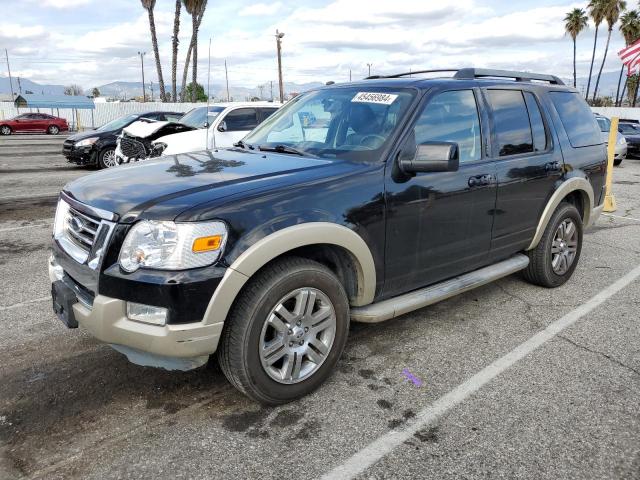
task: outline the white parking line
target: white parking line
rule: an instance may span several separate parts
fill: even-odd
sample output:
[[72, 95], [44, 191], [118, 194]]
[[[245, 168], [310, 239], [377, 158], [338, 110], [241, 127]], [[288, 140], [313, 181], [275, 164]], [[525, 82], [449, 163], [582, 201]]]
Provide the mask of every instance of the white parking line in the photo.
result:
[[629, 220], [633, 221], [640, 222], [640, 219], [637, 219], [632, 217], [628, 217], [611, 214], [603, 213], [602, 215], [604, 216], [617, 218], [620, 219]]
[[18, 230], [27, 228], [46, 227], [50, 227], [54, 224], [52, 223], [41, 223], [37, 224], [25, 225], [23, 226], [6, 228], [4, 229], [0, 229], [0, 233]]
[[51, 296], [49, 295], [50, 296], [41, 297], [23, 302], [17, 303], [12, 305], [4, 306], [0, 306], [0, 311], [4, 311], [17, 308], [35, 303], [46, 301], [51, 301]]
[[451, 409], [464, 401], [496, 377], [596, 308], [640, 277], [640, 264], [624, 276], [598, 293], [582, 305], [573, 310], [521, 344], [440, 398], [417, 414], [415, 421], [400, 430], [393, 430], [379, 437], [347, 460], [323, 476], [321, 480], [350, 479], [363, 472], [369, 467], [373, 465], [420, 430], [432, 423]]

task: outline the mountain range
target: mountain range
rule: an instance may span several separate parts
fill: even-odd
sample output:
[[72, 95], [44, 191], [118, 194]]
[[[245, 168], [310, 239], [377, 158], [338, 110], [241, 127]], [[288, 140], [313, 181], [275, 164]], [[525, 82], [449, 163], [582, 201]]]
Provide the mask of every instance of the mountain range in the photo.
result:
[[[98, 87], [101, 96], [110, 97], [116, 99], [128, 99], [141, 96], [141, 82], [116, 81]], [[29, 91], [38, 94], [64, 94], [64, 86], [55, 84], [40, 84], [25, 78], [20, 78], [20, 87], [16, 77], [13, 77], [13, 90], [17, 93], [21, 87], [23, 92]], [[262, 85], [262, 89], [258, 86], [252, 88], [241, 86], [230, 85], [229, 94], [232, 99], [238, 101], [243, 101], [254, 97], [258, 97], [266, 100], [271, 98], [271, 87], [268, 82]], [[619, 72], [603, 72], [600, 82], [599, 91], [602, 95], [610, 95], [615, 97], [619, 76]], [[285, 82], [284, 89], [286, 93], [301, 92], [321, 86], [320, 82], [301, 83]], [[211, 97], [220, 100], [226, 99], [226, 88], [223, 82], [213, 82], [210, 91]], [[11, 90], [8, 77], [0, 76], [0, 94], [9, 94]], [[577, 82], [579, 90], [586, 88], [587, 77], [578, 77]], [[273, 81], [273, 97], [278, 98], [278, 88], [277, 81]], [[154, 84], [153, 98], [158, 98], [157, 84]], [[572, 79], [562, 78], [568, 86], [572, 83]], [[151, 97], [151, 90], [148, 86], [146, 90], [147, 96]], [[592, 78], [592, 90], [595, 83], [595, 74]], [[90, 95], [91, 89], [86, 89], [85, 93]]]

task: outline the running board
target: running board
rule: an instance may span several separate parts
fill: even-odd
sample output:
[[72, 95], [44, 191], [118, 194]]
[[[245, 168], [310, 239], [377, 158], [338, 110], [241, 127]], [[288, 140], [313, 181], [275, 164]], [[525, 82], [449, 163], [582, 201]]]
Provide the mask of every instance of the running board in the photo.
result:
[[489, 283], [503, 277], [510, 275], [527, 267], [530, 259], [524, 254], [518, 254], [508, 259], [500, 262], [425, 288], [362, 307], [355, 307], [351, 309], [351, 319], [358, 322], [371, 323], [382, 322], [441, 301]]

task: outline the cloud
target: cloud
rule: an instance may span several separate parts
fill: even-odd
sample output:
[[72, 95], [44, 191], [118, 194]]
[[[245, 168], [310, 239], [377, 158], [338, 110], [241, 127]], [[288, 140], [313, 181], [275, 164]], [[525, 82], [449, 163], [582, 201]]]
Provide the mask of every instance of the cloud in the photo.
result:
[[41, 0], [38, 2], [41, 6], [48, 7], [59, 9], [64, 9], [73, 8], [91, 3], [91, 0]]
[[261, 3], [254, 4], [246, 6], [241, 9], [238, 14], [240, 16], [265, 16], [274, 15], [282, 9], [283, 5], [281, 2], [276, 2], [271, 4]]

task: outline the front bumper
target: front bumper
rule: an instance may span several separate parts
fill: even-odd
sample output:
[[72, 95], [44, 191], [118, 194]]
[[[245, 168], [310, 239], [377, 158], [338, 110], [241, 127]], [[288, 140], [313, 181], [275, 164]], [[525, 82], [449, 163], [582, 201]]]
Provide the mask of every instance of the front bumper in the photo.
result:
[[69, 163], [74, 163], [80, 165], [96, 165], [96, 152], [93, 146], [83, 147], [77, 148], [73, 145], [69, 145], [65, 143], [63, 146], [63, 154]]
[[623, 160], [627, 157], [628, 148], [627, 144], [623, 145], [616, 145], [614, 156], [615, 161], [616, 160]]

